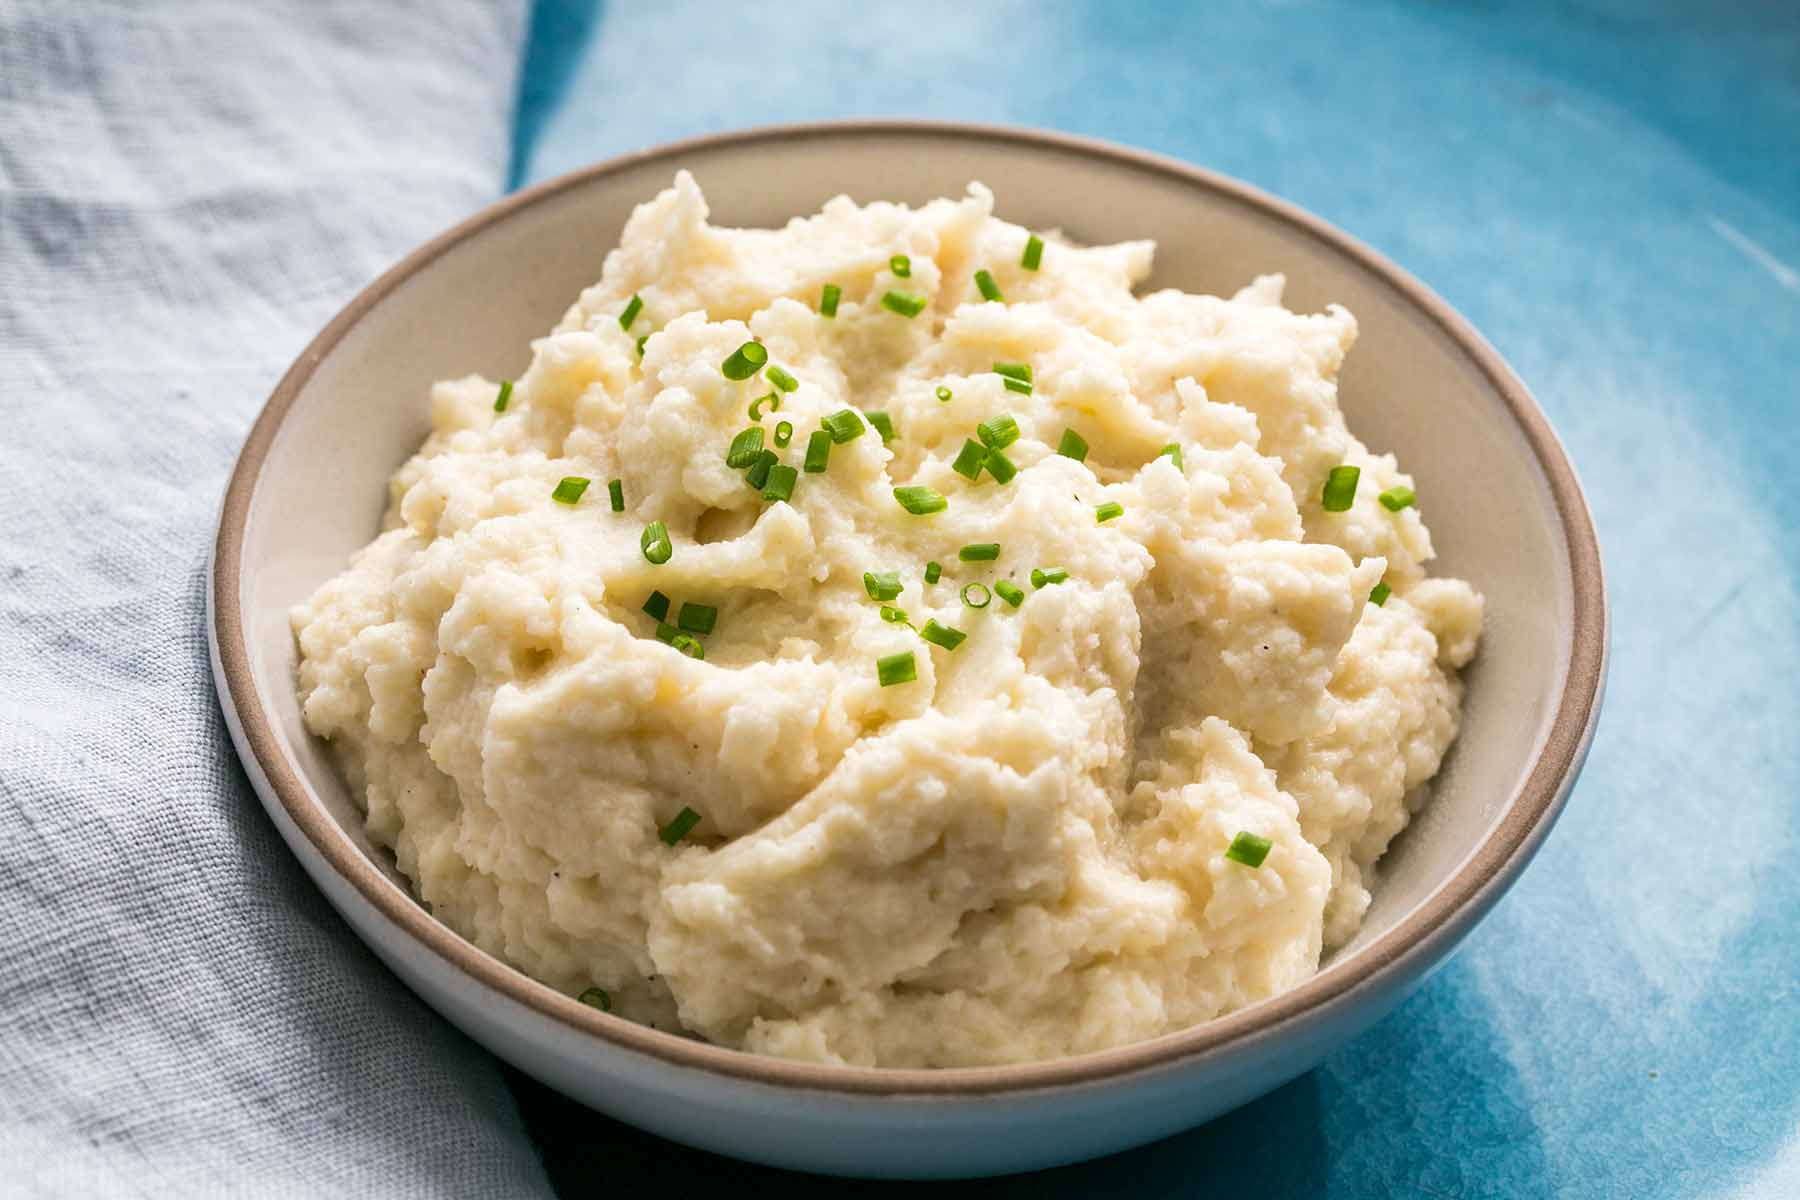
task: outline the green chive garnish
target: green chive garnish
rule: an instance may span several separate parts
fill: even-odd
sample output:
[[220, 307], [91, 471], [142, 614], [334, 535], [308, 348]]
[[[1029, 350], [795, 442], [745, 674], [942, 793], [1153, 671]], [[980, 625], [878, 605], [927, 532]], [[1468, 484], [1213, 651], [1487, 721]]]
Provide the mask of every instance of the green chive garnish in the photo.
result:
[[1272, 847], [1272, 842], [1267, 838], [1248, 832], [1238, 832], [1225, 853], [1226, 858], [1252, 868], [1259, 868], [1265, 860]]
[[949, 403], [953, 398], [953, 392], [947, 386], [939, 385], [935, 390], [936, 399], [941, 403]]
[[611, 997], [605, 990], [598, 987], [588, 987], [577, 998], [580, 1003], [597, 1009], [603, 1012], [611, 1012]]
[[1096, 523], [1104, 523], [1123, 515], [1124, 510], [1121, 504], [1109, 501], [1096, 506]]
[[792, 423], [784, 420], [777, 423], [772, 441], [777, 448], [785, 448], [790, 445], [794, 431]]
[[658, 622], [665, 621], [671, 604], [670, 598], [659, 590], [653, 590], [642, 607], [642, 611], [649, 615]]
[[985, 456], [984, 465], [996, 482], [1003, 485], [1008, 483], [1016, 476], [1018, 469], [1000, 449], [990, 449]]
[[936, 584], [941, 577], [942, 569], [941, 564], [935, 560], [927, 561], [924, 571], [924, 579], [927, 584]]
[[785, 464], [775, 464], [770, 470], [762, 492], [762, 500], [772, 502], [791, 500], [799, 472], [796, 468]]
[[651, 335], [641, 335], [637, 340], [636, 345], [637, 356], [641, 359], [644, 355], [647, 342]]
[[767, 484], [771, 470], [779, 462], [779, 458], [773, 451], [763, 450], [753, 462], [746, 473], [745, 480], [747, 485], [760, 491]]
[[1089, 445], [1077, 432], [1070, 428], [1064, 431], [1059, 442], [1057, 453], [1062, 456], [1068, 457], [1078, 462], [1084, 462], [1089, 452]]
[[677, 633], [673, 638], [669, 639], [669, 645], [686, 656], [698, 660], [703, 660], [705, 656], [703, 644], [695, 637], [685, 633]]
[[845, 408], [822, 419], [822, 425], [834, 443], [842, 444], [861, 436], [866, 431], [862, 420], [855, 410]]
[[885, 411], [867, 411], [863, 414], [869, 425], [875, 428], [880, 435], [884, 443], [891, 441], [895, 436], [895, 431], [889, 414]]
[[616, 478], [608, 482], [608, 491], [611, 510], [616, 513], [624, 511], [624, 500], [622, 484], [622, 480]]
[[891, 257], [889, 263], [891, 273], [898, 278], [909, 278], [911, 274], [911, 266], [910, 259], [907, 255], [899, 254]]
[[994, 302], [1003, 302], [1004, 298], [991, 273], [984, 269], [975, 272], [974, 279], [980, 293], [986, 300]]
[[967, 439], [958, 455], [951, 464], [951, 470], [973, 481], [978, 479], [987, 457], [987, 451], [980, 443], [972, 439]]
[[1033, 379], [1033, 372], [1030, 364], [1020, 363], [994, 362], [992, 366], [993, 373], [1027, 383], [1031, 383]]
[[965, 544], [958, 552], [959, 559], [964, 562], [993, 561], [999, 557], [1001, 548], [998, 543]]
[[838, 308], [842, 293], [840, 286], [833, 284], [825, 284], [823, 288], [819, 311], [825, 318], [834, 318]]
[[771, 411], [779, 411], [781, 407], [781, 398], [777, 392], [772, 391], [754, 399], [748, 409], [749, 420], [760, 422], [762, 416], [763, 405], [768, 405]]
[[661, 641], [672, 645], [678, 637], [684, 636], [678, 627], [660, 620], [654, 635]]
[[1029, 575], [1034, 589], [1041, 589], [1047, 585], [1061, 583], [1067, 580], [1067, 571], [1059, 566], [1049, 568], [1034, 568]]
[[552, 491], [552, 499], [569, 506], [577, 504], [591, 481], [584, 477], [570, 477], [562, 478]]
[[704, 635], [711, 634], [715, 628], [718, 612], [715, 606], [686, 602], [680, 608], [676, 623], [680, 630]]
[[966, 638], [966, 633], [951, 627], [941, 625], [934, 619], [929, 619], [919, 632], [922, 639], [937, 645], [949, 651], [955, 650]]
[[735, 381], [747, 380], [766, 364], [768, 357], [767, 349], [759, 342], [750, 341], [743, 344], [728, 357], [721, 365], [721, 373], [728, 379]]
[[[798, 389], [799, 383], [793, 376], [778, 366], [772, 365], [767, 368], [766, 375], [770, 382], [781, 391], [790, 393]], [[779, 408], [779, 402], [775, 406]]]
[[998, 450], [1010, 445], [1020, 437], [1020, 429], [1014, 417], [1010, 414], [1002, 414], [1001, 416], [979, 424], [977, 428], [977, 434], [983, 444], [990, 449]]
[[647, 525], [640, 538], [640, 547], [646, 560], [655, 565], [660, 565], [669, 561], [672, 555], [672, 544], [665, 523], [659, 520]]
[[879, 610], [881, 619], [889, 623], [909, 623], [906, 612], [899, 608], [887, 605], [882, 605]]
[[643, 302], [638, 294], [634, 294], [618, 319], [622, 329], [628, 331], [632, 324], [643, 309]]
[[513, 380], [504, 380], [500, 383], [497, 396], [493, 405], [493, 412], [505, 412], [508, 406], [513, 389]]
[[685, 805], [676, 816], [659, 831], [659, 837], [666, 845], [673, 846], [682, 840], [701, 820], [700, 814]]
[[913, 652], [909, 651], [883, 657], [877, 659], [877, 673], [880, 686], [885, 687], [915, 681], [917, 677], [916, 662]]
[[893, 495], [902, 508], [912, 515], [928, 515], [943, 511], [948, 505], [945, 497], [930, 487], [914, 485], [894, 488]]
[[1033, 386], [1030, 382], [1008, 377], [1003, 379], [1003, 384], [1006, 390], [1020, 394], [1029, 395], [1033, 394]]
[[1416, 494], [1412, 488], [1402, 485], [1398, 485], [1380, 493], [1378, 499], [1382, 506], [1392, 512], [1399, 512], [1408, 507], [1416, 504]]
[[1021, 265], [1024, 269], [1035, 271], [1039, 269], [1045, 244], [1037, 235], [1031, 234], [1028, 238], [1021, 260]]
[[1023, 590], [1009, 580], [998, 580], [994, 586], [994, 591], [1013, 608], [1018, 608], [1025, 597]]
[[1184, 467], [1181, 446], [1177, 443], [1172, 443], [1159, 450], [1159, 457], [1169, 457], [1178, 471], [1183, 471]]
[[898, 291], [890, 290], [883, 295], [881, 302], [882, 306], [890, 311], [908, 318], [913, 318], [920, 314], [926, 306], [927, 302], [924, 298]]
[[736, 469], [743, 469], [752, 465], [764, 450], [764, 433], [760, 427], [749, 427], [735, 436], [729, 446], [726, 461], [729, 468]]
[[822, 429], [811, 433], [806, 448], [802, 467], [806, 473], [824, 473], [827, 469], [832, 440], [831, 434], [826, 430]]
[[902, 584], [897, 570], [885, 572], [865, 572], [863, 578], [865, 590], [871, 599], [884, 602], [896, 598], [902, 590]]
[[963, 603], [970, 608], [981, 609], [987, 607], [991, 600], [991, 592], [984, 584], [977, 582], [972, 582], [964, 585], [960, 593]]
[[1391, 587], [1384, 581], [1380, 581], [1372, 590], [1369, 596], [1369, 602], [1379, 606], [1384, 606], [1385, 602], [1391, 595]]
[[1347, 512], [1353, 505], [1361, 469], [1351, 465], [1341, 465], [1331, 469], [1322, 491], [1321, 504], [1324, 512]]

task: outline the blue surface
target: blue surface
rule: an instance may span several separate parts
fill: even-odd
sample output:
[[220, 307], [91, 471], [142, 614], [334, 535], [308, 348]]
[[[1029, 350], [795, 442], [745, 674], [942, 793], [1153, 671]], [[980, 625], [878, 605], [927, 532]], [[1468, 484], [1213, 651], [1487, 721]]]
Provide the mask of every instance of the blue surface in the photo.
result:
[[[855, 115], [926, 115], [1054, 127], [1148, 147], [1241, 177], [1297, 202], [1371, 243], [1435, 287], [1485, 332], [1537, 392], [1585, 480], [1601, 532], [1616, 620], [1610, 696], [1585, 775], [1541, 857], [1452, 963], [1394, 1015], [1298, 1082], [1198, 1132], [1096, 1164], [979, 1186], [983, 1194], [1382, 1196], [1800, 1197], [1800, 619], [1795, 602], [1800, 546], [1800, 12], [1795, 5], [1307, 3], [991, 5], [908, 4], [755, 6], [538, 4], [513, 159], [520, 182], [677, 137], [764, 122]], [[648, 1180], [740, 1186], [753, 1170], [657, 1146], [526, 1087], [522, 1094], [560, 1187]]]

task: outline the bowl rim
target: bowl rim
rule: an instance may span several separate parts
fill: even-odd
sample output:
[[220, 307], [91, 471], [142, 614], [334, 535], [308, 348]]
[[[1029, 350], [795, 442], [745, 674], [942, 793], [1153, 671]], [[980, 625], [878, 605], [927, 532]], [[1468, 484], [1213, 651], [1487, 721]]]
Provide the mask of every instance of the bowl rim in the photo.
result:
[[[863, 1096], [977, 1096], [1083, 1085], [1176, 1066], [1227, 1047], [1244, 1051], [1374, 989], [1403, 983], [1448, 952], [1521, 871], [1557, 817], [1593, 736], [1606, 674], [1609, 616], [1597, 535], [1578, 480], [1557, 437], [1524, 384], [1482, 336], [1443, 299], [1382, 255], [1312, 214], [1238, 180], [1160, 154], [1071, 134], [1010, 126], [914, 119], [856, 119], [759, 126], [675, 141], [601, 161], [505, 196], [417, 248], [358, 293], [304, 349], [276, 386], [247, 436], [223, 496], [209, 595], [219, 698], [243, 730], [239, 748], [250, 755], [300, 835], [363, 902], [450, 968], [576, 1033], [674, 1065], [766, 1085]], [[258, 702], [241, 602], [242, 551], [256, 485], [281, 425], [319, 365], [360, 321], [421, 269], [484, 230], [555, 196], [636, 167], [729, 147], [845, 137], [955, 138], [1049, 149], [1148, 171], [1256, 209], [1371, 274], [1434, 324], [1476, 365], [1519, 429], [1548, 484], [1568, 550], [1573, 600], [1568, 664], [1554, 719], [1525, 781], [1487, 834], [1454, 871], [1387, 931], [1291, 990], [1197, 1026], [1107, 1050], [1023, 1064], [968, 1068], [868, 1068], [802, 1063], [712, 1045], [595, 1011], [481, 950], [435, 918], [368, 860], [312, 793], [275, 723]]]

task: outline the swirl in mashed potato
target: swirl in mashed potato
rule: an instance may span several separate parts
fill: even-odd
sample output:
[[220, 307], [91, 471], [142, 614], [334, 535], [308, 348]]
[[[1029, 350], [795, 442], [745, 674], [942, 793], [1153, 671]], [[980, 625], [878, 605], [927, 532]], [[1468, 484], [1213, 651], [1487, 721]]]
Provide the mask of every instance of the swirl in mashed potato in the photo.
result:
[[[599, 988], [616, 1014], [732, 1047], [805, 1060], [900, 1067], [1014, 1063], [1118, 1046], [1204, 1021], [1295, 986], [1360, 925], [1376, 860], [1406, 823], [1458, 728], [1460, 667], [1475, 653], [1482, 601], [1465, 582], [1425, 577], [1432, 547], [1417, 504], [1390, 511], [1378, 494], [1412, 480], [1346, 431], [1334, 379], [1356, 332], [1349, 312], [1290, 313], [1278, 277], [1259, 278], [1233, 298], [1132, 290], [1151, 268], [1149, 242], [1081, 248], [1048, 233], [1038, 269], [1021, 265], [1028, 231], [995, 218], [986, 188], [916, 208], [839, 198], [779, 231], [717, 228], [686, 173], [632, 216], [602, 275], [545, 339], [499, 413], [494, 382], [468, 377], [432, 389], [432, 435], [395, 477], [385, 531], [294, 614], [306, 724], [335, 744], [369, 823], [434, 914], [484, 949], [570, 995]], [[753, 401], [775, 390], [758, 423], [783, 464], [798, 468], [823, 416], [884, 411], [892, 427], [831, 445], [825, 471], [798, 474], [789, 501], [765, 499], [726, 458]], [[1018, 422], [1010, 482], [951, 469], [979, 425], [1008, 413]], [[799, 387], [725, 378], [720, 364], [753, 338]], [[667, 626], [685, 603], [717, 608], [713, 631], [671, 646]], [[1327, 473], [1345, 463], [1361, 469], [1349, 510], [1323, 511]], [[928, 486], [948, 503], [920, 516], [895, 502], [899, 485]], [[916, 679], [883, 686], [876, 660], [910, 652]], [[666, 525], [673, 554], [653, 564], [641, 541], [650, 521]], [[1240, 833], [1270, 844], [1258, 866], [1226, 853]], [[920, 638], [928, 619], [967, 635], [953, 650]], [[899, 596], [872, 600], [864, 575], [898, 572]], [[1030, 366], [1031, 392], [1009, 387], [996, 362]], [[565, 476], [594, 481], [573, 505], [552, 497]], [[969, 543], [999, 543], [994, 561], [960, 561]], [[881, 302], [890, 291], [925, 303], [916, 317]], [[685, 807], [701, 818], [683, 837], [663, 838]], [[1087, 443], [1085, 459], [1057, 452], [1066, 429]], [[662, 624], [642, 610], [654, 592], [673, 602]], [[975, 271], [988, 270], [1003, 300], [984, 301]], [[833, 317], [819, 312], [826, 284], [843, 295]], [[1050, 566], [1068, 578], [1034, 587], [1031, 570]], [[774, 449], [777, 422], [792, 423], [792, 445]]]

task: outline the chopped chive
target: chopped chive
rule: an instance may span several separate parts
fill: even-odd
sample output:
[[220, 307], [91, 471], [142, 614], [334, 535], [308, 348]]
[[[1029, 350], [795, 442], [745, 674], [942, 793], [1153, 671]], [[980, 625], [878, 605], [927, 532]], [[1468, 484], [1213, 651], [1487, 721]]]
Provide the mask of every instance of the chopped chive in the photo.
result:
[[[779, 366], [772, 365], [767, 368], [766, 375], [769, 380], [780, 391], [790, 393], [798, 389], [799, 383], [794, 377]], [[779, 408], [779, 402], [774, 406]]]
[[984, 458], [984, 465], [996, 482], [1003, 485], [1009, 483], [1017, 474], [1018, 468], [1000, 449], [990, 449]]
[[889, 605], [882, 605], [878, 611], [883, 621], [890, 623], [909, 624], [908, 618], [905, 610]]
[[684, 602], [679, 611], [676, 624], [683, 631], [705, 635], [713, 633], [719, 612], [715, 606]]
[[571, 476], [562, 478], [552, 491], [552, 499], [566, 505], [576, 505], [591, 482], [588, 478]]
[[747, 380], [766, 364], [768, 357], [767, 349], [757, 341], [748, 341], [736, 349], [721, 365], [721, 372], [725, 378], [736, 381]]
[[1045, 244], [1036, 234], [1031, 234], [1028, 238], [1021, 259], [1021, 265], [1024, 269], [1035, 271], [1039, 269]]
[[863, 578], [865, 590], [871, 599], [884, 602], [896, 598], [902, 590], [902, 585], [898, 571], [865, 572]]
[[845, 408], [822, 419], [822, 425], [834, 443], [842, 444], [861, 436], [866, 431], [862, 420], [855, 410]]
[[1157, 457], [1169, 457], [1178, 471], [1183, 471], [1184, 467], [1181, 446], [1177, 443], [1172, 443], [1162, 448]]
[[1002, 382], [1006, 390], [1025, 395], [1033, 395], [1033, 386], [1031, 382], [1011, 377], [1005, 377]]
[[987, 607], [991, 600], [992, 594], [987, 586], [979, 582], [972, 582], [967, 584], [961, 589], [960, 596], [964, 604], [970, 608], [981, 609]]
[[939, 385], [935, 390], [935, 396], [940, 403], [949, 403], [953, 398], [953, 392], [947, 386]]
[[1059, 441], [1057, 453], [1062, 456], [1068, 457], [1078, 462], [1084, 462], [1089, 452], [1089, 443], [1071, 428], [1066, 428]]
[[951, 464], [951, 470], [971, 480], [978, 479], [987, 457], [987, 451], [981, 444], [973, 439], [967, 439], [958, 455]]
[[1029, 383], [1033, 381], [1033, 372], [1030, 364], [1020, 363], [994, 362], [991, 367], [994, 373], [1002, 376]]
[[1237, 834], [1225, 852], [1225, 857], [1251, 868], [1259, 868], [1265, 860], [1272, 847], [1272, 842], [1267, 838], [1245, 831]]
[[952, 627], [941, 625], [934, 619], [929, 619], [919, 632], [922, 639], [937, 645], [949, 651], [955, 650], [967, 637], [965, 633]]
[[616, 478], [609, 481], [608, 490], [611, 510], [616, 513], [624, 511], [624, 501], [622, 480]]
[[670, 598], [659, 590], [653, 590], [641, 610], [659, 622], [664, 621], [669, 611], [671, 603]]
[[911, 267], [910, 258], [902, 253], [890, 257], [889, 264], [891, 273], [898, 278], [909, 278], [911, 274]]
[[746, 473], [745, 480], [747, 485], [759, 491], [767, 484], [771, 470], [778, 463], [779, 458], [773, 451], [763, 450], [753, 462]]
[[785, 448], [790, 445], [794, 431], [792, 423], [784, 420], [777, 423], [773, 438], [773, 444], [778, 448]]
[[1010, 414], [1002, 414], [1001, 416], [979, 424], [977, 428], [977, 434], [983, 444], [990, 449], [998, 450], [1010, 445], [1020, 437], [1020, 429], [1015, 418]]
[[676, 626], [659, 620], [655, 634], [658, 639], [667, 644], [673, 644], [676, 638], [683, 636], [681, 630]]
[[913, 318], [920, 314], [928, 302], [923, 298], [903, 292], [890, 290], [882, 296], [881, 305], [890, 311], [908, 318]]
[[998, 580], [994, 586], [994, 591], [1013, 608], [1018, 608], [1025, 597], [1023, 590], [1009, 580]]
[[803, 461], [803, 468], [806, 473], [822, 473], [827, 470], [829, 455], [833, 439], [827, 430], [822, 429], [812, 433], [809, 437]]
[[912, 651], [877, 658], [877, 673], [880, 686], [885, 687], [915, 681], [917, 677], [916, 661]]
[[641, 297], [634, 293], [625, 309], [618, 318], [621, 329], [628, 331], [633, 323], [644, 307]]
[[1368, 598], [1370, 603], [1380, 606], [1384, 606], [1386, 601], [1391, 595], [1391, 587], [1384, 581], [1380, 581], [1372, 590]]
[[499, 390], [493, 405], [493, 412], [505, 412], [509, 404], [514, 385], [512, 380], [502, 380], [499, 386]]
[[754, 399], [748, 409], [749, 419], [758, 423], [762, 418], [762, 411], [764, 404], [768, 405], [771, 411], [779, 411], [781, 407], [781, 397], [777, 392], [772, 391]]
[[993, 561], [997, 560], [1000, 554], [1001, 546], [997, 543], [965, 544], [958, 552], [959, 560], [964, 562]]
[[924, 579], [927, 584], [936, 584], [941, 577], [942, 569], [941, 564], [933, 559], [926, 563], [924, 571]]
[[580, 1003], [597, 1009], [603, 1012], [611, 1012], [611, 997], [605, 990], [598, 987], [588, 987], [577, 998]]
[[647, 342], [651, 335], [646, 334], [639, 337], [636, 343], [636, 350], [637, 354], [640, 359], [644, 356]]
[[796, 468], [785, 464], [777, 464], [771, 468], [761, 496], [764, 501], [774, 502], [791, 500], [799, 472]]
[[1029, 575], [1034, 589], [1041, 589], [1047, 585], [1065, 582], [1068, 578], [1067, 571], [1059, 566], [1048, 568], [1034, 568]]
[[659, 839], [667, 845], [673, 846], [680, 842], [701, 820], [700, 814], [685, 805], [673, 819], [659, 830]]
[[670, 646], [688, 657], [698, 660], [705, 660], [704, 645], [695, 637], [686, 633], [679, 633], [669, 641]]
[[759, 427], [753, 426], [742, 431], [734, 437], [729, 446], [726, 461], [729, 468], [736, 469], [743, 469], [752, 465], [764, 450], [764, 431]]
[[974, 279], [980, 293], [986, 300], [996, 302], [1003, 302], [1004, 298], [991, 273], [984, 269], [975, 272]]
[[1378, 499], [1382, 506], [1392, 512], [1399, 512], [1408, 507], [1416, 504], [1416, 494], [1412, 488], [1402, 485], [1398, 485], [1380, 493]]
[[825, 284], [823, 288], [819, 310], [822, 316], [829, 318], [834, 318], [838, 308], [842, 293], [840, 286], [833, 284]]
[[1340, 465], [1331, 469], [1323, 488], [1321, 496], [1321, 506], [1324, 511], [1334, 513], [1347, 511], [1352, 507], [1360, 475], [1360, 468], [1352, 465]]
[[912, 485], [894, 488], [893, 493], [896, 500], [908, 513], [918, 516], [928, 515], [943, 511], [947, 506], [947, 499], [941, 494], [927, 486]]
[[877, 410], [875, 411], [866, 411], [863, 415], [867, 422], [878, 431], [884, 443], [891, 441], [895, 436], [895, 431], [890, 416], [886, 411]]
[[672, 544], [665, 523], [659, 520], [647, 525], [640, 538], [640, 547], [646, 560], [655, 565], [660, 565], [669, 561], [672, 556]]
[[1121, 504], [1109, 501], [1096, 506], [1096, 523], [1104, 523], [1123, 515], [1124, 509]]

